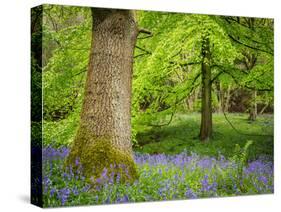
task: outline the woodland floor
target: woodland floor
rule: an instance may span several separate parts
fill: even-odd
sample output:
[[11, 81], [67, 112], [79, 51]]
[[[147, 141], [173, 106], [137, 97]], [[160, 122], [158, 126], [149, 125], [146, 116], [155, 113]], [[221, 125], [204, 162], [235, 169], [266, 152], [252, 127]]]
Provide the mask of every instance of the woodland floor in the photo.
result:
[[[261, 155], [267, 155], [273, 157], [273, 115], [264, 114], [264, 115], [258, 116], [257, 120], [253, 122], [248, 120], [248, 114], [226, 114], [229, 120], [238, 131], [234, 130], [222, 114], [213, 113], [213, 139], [208, 142], [201, 142], [198, 137], [200, 129], [200, 113], [193, 113], [191, 114], [176, 114], [171, 122], [168, 126], [156, 127], [143, 127], [137, 135], [138, 144], [134, 148], [135, 151], [143, 153], [155, 154], [160, 153], [173, 154], [177, 154], [183, 151], [192, 152], [204, 156], [214, 156], [216, 157], [221, 154], [227, 157], [232, 156], [235, 145], [238, 144], [242, 147], [249, 140], [253, 141], [249, 155], [250, 159], [255, 159]], [[169, 117], [167, 116], [160, 121], [164, 123], [168, 121]]]
[[[201, 198], [261, 194], [270, 194], [274, 192], [273, 134], [273, 115], [267, 115], [259, 116], [255, 122], [249, 122], [246, 114], [228, 114], [229, 121], [242, 133], [236, 132], [229, 124], [221, 114], [213, 114], [214, 138], [205, 144], [198, 140], [200, 125], [200, 114], [176, 114], [172, 122], [168, 125], [160, 127], [140, 127], [137, 136], [138, 143], [134, 145], [135, 160], [139, 177], [132, 185], [120, 182], [111, 175], [107, 175], [107, 169], [105, 168], [102, 175], [97, 179], [90, 179], [95, 183], [88, 183], [80, 169], [74, 171], [71, 167], [65, 169], [64, 162], [69, 152], [69, 146], [53, 147], [49, 145], [43, 148], [43, 195], [44, 207], [50, 207], [118, 203], [152, 201]], [[248, 140], [254, 141], [248, 148], [241, 148], [237, 151], [237, 145], [244, 147]], [[162, 117], [161, 122], [166, 123], [169, 117]], [[252, 135], [242, 135], [241, 133], [250, 134]], [[35, 181], [33, 187], [37, 186]]]

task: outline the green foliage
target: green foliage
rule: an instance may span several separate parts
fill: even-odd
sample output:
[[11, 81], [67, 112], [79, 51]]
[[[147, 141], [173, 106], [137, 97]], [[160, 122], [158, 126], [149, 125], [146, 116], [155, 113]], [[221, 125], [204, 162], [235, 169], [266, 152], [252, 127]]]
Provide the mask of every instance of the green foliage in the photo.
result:
[[47, 146], [52, 145], [50, 146], [56, 147], [67, 146], [71, 144], [75, 136], [80, 120], [79, 111], [75, 111], [69, 115], [66, 119], [64, 119], [57, 121], [43, 121], [43, 146]]
[[[200, 77], [202, 58], [202, 43], [204, 39], [208, 38], [210, 42], [211, 62], [213, 76], [218, 75], [223, 83], [225, 74], [220, 72], [217, 66], [222, 65], [233, 66], [234, 60], [242, 56], [233, 45], [224, 29], [217, 22], [214, 17], [206, 15], [197, 15], [173, 14], [150, 12], [148, 13], [144, 12], [140, 14], [139, 23], [141, 27], [150, 29], [153, 32], [154, 36], [146, 39], [139, 39], [137, 45], [149, 51], [151, 55], [146, 55], [137, 57], [134, 67], [133, 94], [133, 119], [137, 119], [145, 113], [152, 115], [154, 113], [169, 109], [169, 113], [175, 110], [180, 110], [184, 109], [184, 100], [188, 99], [193, 92], [200, 86]], [[135, 53], [136, 57], [141, 54], [141, 50], [137, 49]], [[229, 75], [225, 82], [229, 85]], [[195, 103], [194, 111], [198, 110]], [[195, 100], [197, 103], [201, 101]]]
[[247, 164], [248, 154], [249, 148], [253, 143], [253, 141], [249, 140], [249, 142], [248, 140], [243, 148], [241, 148], [239, 144], [236, 144], [234, 150], [234, 156], [231, 157], [230, 160], [234, 161], [237, 167], [237, 173], [236, 171], [237, 179], [238, 184], [242, 179], [243, 175], [243, 171]]
[[37, 67], [38, 65], [34, 57], [31, 57], [31, 109], [32, 107], [31, 113], [31, 117], [32, 121], [41, 121], [42, 117], [42, 75], [41, 70]]
[[[212, 75], [221, 85], [221, 89], [228, 89], [231, 84], [231, 90], [239, 88], [260, 90], [257, 97], [269, 96], [273, 96], [273, 21], [270, 19], [262, 19], [200, 15], [172, 14], [153, 12], [142, 12], [138, 14], [139, 16], [139, 25], [152, 31], [154, 35], [146, 39], [139, 39], [137, 45], [151, 53], [140, 56], [143, 50], [137, 49], [135, 55], [137, 56], [134, 68], [133, 95], [133, 119], [138, 119], [146, 113], [151, 115], [156, 112], [167, 110], [171, 113], [176, 110], [181, 110], [185, 109], [184, 102], [190, 98], [200, 86], [200, 71], [202, 59], [201, 49], [203, 39], [209, 38], [210, 44]], [[191, 111], [198, 111], [200, 107], [200, 96], [195, 98]], [[254, 64], [250, 71], [245, 69], [248, 64], [251, 57], [255, 60]], [[262, 104], [273, 104], [269, 97], [267, 103], [259, 102]], [[213, 102], [214, 108], [218, 107], [219, 102]], [[139, 122], [133, 120], [133, 127], [138, 128], [134, 123]]]
[[80, 108], [82, 103], [86, 70], [89, 58], [89, 52], [91, 40], [91, 23], [89, 9], [73, 7], [51, 6], [46, 6], [43, 24], [43, 44], [46, 62], [43, 71], [44, 120], [56, 121], [65, 118], [73, 111]]

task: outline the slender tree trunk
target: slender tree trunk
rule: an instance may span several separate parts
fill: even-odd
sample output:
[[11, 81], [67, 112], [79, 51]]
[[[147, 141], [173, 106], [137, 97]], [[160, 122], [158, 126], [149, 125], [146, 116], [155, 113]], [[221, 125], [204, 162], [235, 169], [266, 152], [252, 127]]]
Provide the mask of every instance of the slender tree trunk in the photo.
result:
[[92, 45], [86, 83], [84, 100], [81, 115], [80, 125], [66, 164], [77, 165], [77, 159], [82, 166], [86, 177], [91, 177], [98, 178], [106, 168], [108, 172], [120, 173], [122, 179], [127, 181], [135, 179], [137, 175], [132, 153], [131, 136], [131, 92], [132, 76], [133, 56], [134, 48], [138, 31], [133, 12], [128, 10], [104, 9], [93, 8], [92, 11], [93, 24], [92, 31]]
[[231, 85], [228, 85], [226, 96], [226, 98], [224, 102], [224, 104], [223, 111], [228, 112], [230, 104], [231, 92]]
[[264, 106], [259, 113], [261, 115], [262, 115], [269, 105], [268, 101]]
[[221, 83], [220, 83], [219, 87], [220, 85], [220, 111], [218, 112], [222, 113], [224, 111], [225, 103], [225, 93], [224, 95], [225, 92], [223, 87]]
[[256, 100], [257, 96], [257, 92], [255, 89], [253, 92], [253, 102], [251, 103], [250, 110], [249, 120], [251, 121], [255, 121], [257, 117], [257, 104]]
[[193, 111], [193, 110], [195, 99], [196, 92], [194, 91], [190, 96], [186, 98], [185, 103], [186, 101], [186, 105], [187, 111]]
[[222, 106], [223, 108], [223, 90], [221, 86], [221, 84], [219, 80], [218, 79], [215, 83], [216, 93], [218, 104], [216, 111], [219, 113], [221, 113], [223, 109]]
[[[252, 95], [252, 99], [250, 104], [249, 115], [248, 120], [253, 121], [255, 121], [257, 117], [257, 104], [256, 100], [257, 96], [257, 92], [258, 91], [254, 90]], [[244, 61], [247, 71], [250, 73], [255, 66], [256, 65], [257, 57], [256, 55], [252, 54], [245, 54], [245, 63]], [[250, 28], [252, 28], [251, 25]]]
[[211, 138], [212, 134], [212, 110], [211, 89], [211, 78], [210, 57], [210, 52], [209, 41], [210, 40], [206, 39], [203, 41], [202, 50], [203, 60], [201, 69], [202, 73], [202, 95], [201, 116], [201, 123], [200, 134], [199, 136], [201, 141], [207, 141]]

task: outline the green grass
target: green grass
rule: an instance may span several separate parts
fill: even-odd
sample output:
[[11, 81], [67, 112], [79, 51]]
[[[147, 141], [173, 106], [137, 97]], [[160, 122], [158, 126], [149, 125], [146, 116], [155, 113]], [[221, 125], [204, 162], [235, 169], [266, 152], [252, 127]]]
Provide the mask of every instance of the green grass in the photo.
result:
[[[203, 143], [198, 138], [200, 127], [200, 113], [193, 113], [191, 114], [176, 114], [171, 122], [168, 126], [158, 127], [142, 127], [138, 128], [138, 132], [136, 137], [137, 145], [134, 145], [134, 150], [138, 152], [153, 154], [161, 153], [172, 154], [176, 154], [185, 150], [188, 152], [194, 152], [200, 155], [217, 156], [221, 154], [227, 157], [232, 156], [236, 143], [243, 147], [248, 140], [254, 141], [249, 154], [249, 159], [255, 159], [260, 155], [268, 155], [273, 157], [273, 115], [267, 115], [259, 116], [255, 122], [250, 122], [247, 120], [248, 114], [228, 114], [227, 117], [239, 132], [252, 135], [252, 136], [240, 134], [235, 131], [226, 120], [223, 114], [213, 114], [213, 139], [208, 142]], [[169, 120], [169, 116], [163, 117], [157, 117], [164, 123]], [[258, 135], [270, 135], [268, 136], [256, 136]]]
[[[155, 114], [147, 116], [142, 115], [138, 122], [134, 122], [133, 130], [137, 133], [136, 136], [137, 144], [134, 144], [134, 150], [143, 153], [158, 154], [156, 153], [177, 154], [185, 151], [190, 152], [194, 152], [200, 155], [211, 156], [217, 157], [220, 154], [229, 157], [233, 155], [233, 151], [236, 144], [243, 146], [249, 140], [253, 141], [249, 155], [250, 159], [255, 159], [260, 155], [268, 155], [273, 158], [273, 115], [267, 115], [259, 116], [255, 122], [248, 122], [248, 114], [228, 114], [227, 116], [231, 122], [240, 132], [253, 135], [253, 136], [242, 135], [238, 133], [231, 127], [222, 114], [213, 113], [213, 139], [205, 143], [201, 142], [198, 138], [200, 127], [200, 113], [179, 113], [174, 116], [172, 121], [169, 125], [161, 127], [150, 127], [144, 124], [152, 120], [154, 124], [166, 123], [170, 120], [170, 115], [163, 115]], [[73, 140], [79, 123], [79, 115], [73, 115], [67, 119], [57, 122], [44, 122], [44, 146], [50, 145], [55, 147], [64, 146], [69, 146]], [[269, 136], [254, 136], [259, 135], [271, 135]]]

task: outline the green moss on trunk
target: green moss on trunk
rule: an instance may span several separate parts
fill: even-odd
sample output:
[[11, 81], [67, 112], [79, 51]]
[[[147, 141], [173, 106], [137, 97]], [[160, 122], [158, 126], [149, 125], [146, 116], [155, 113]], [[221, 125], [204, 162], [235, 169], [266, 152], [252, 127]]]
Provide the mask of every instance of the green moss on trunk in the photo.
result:
[[106, 168], [107, 172], [107, 176], [114, 174], [115, 178], [118, 174], [121, 182], [132, 182], [138, 178], [136, 167], [133, 157], [129, 151], [125, 151], [121, 149], [116, 145], [114, 145], [110, 136], [104, 136], [100, 137], [94, 135], [90, 131], [80, 127], [75, 140], [74, 144], [68, 157], [66, 163], [67, 166], [72, 166], [74, 170], [77, 168], [77, 161], [79, 161], [79, 165], [83, 165], [82, 166], [83, 173], [87, 180], [92, 182], [94, 178], [95, 179], [101, 178], [102, 173]]

